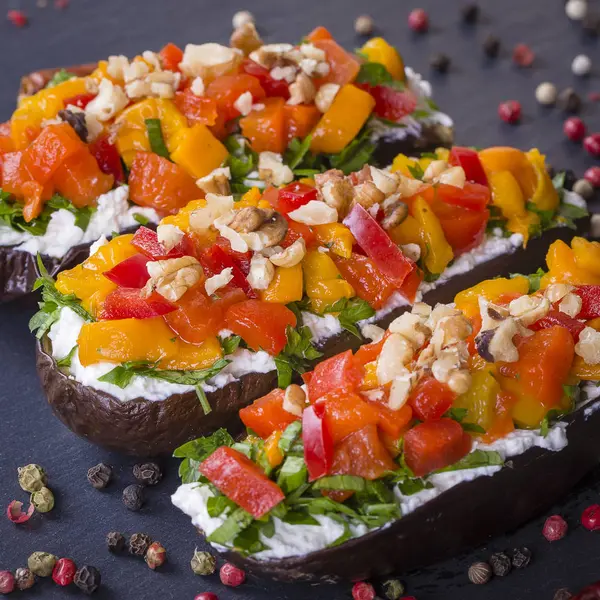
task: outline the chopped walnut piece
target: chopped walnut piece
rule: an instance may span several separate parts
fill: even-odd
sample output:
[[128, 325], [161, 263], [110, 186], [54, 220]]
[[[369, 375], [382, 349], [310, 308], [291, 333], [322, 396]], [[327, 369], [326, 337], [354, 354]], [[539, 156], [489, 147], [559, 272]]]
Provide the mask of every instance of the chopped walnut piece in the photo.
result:
[[306, 394], [302, 387], [296, 384], [290, 384], [285, 390], [284, 394], [283, 407], [284, 410], [299, 417], [301, 417], [306, 404]]
[[288, 166], [283, 164], [283, 156], [277, 153], [268, 151], [264, 151], [259, 154], [258, 168], [260, 179], [277, 187], [290, 183], [294, 177], [292, 170]]
[[306, 74], [301, 72], [296, 77], [295, 81], [289, 87], [290, 97], [286, 103], [292, 105], [305, 104], [309, 104], [313, 101], [316, 92], [315, 87], [310, 78]]
[[306, 253], [306, 246], [303, 238], [299, 238], [286, 248], [270, 256], [270, 260], [274, 265], [287, 268], [292, 267], [300, 263], [303, 259]]
[[332, 208], [335, 208], [340, 214], [344, 214], [354, 198], [354, 188], [351, 183], [344, 175], [342, 171], [333, 169], [324, 173], [315, 175], [315, 181], [316, 187], [320, 195], [326, 204]]
[[385, 194], [379, 190], [375, 184], [371, 181], [367, 181], [354, 187], [354, 196], [352, 204], [359, 204], [367, 209], [377, 204], [379, 204], [385, 200]]
[[544, 294], [552, 304], [559, 301], [563, 298], [570, 292], [575, 288], [569, 284], [561, 283], [554, 283], [556, 284], [551, 284], [545, 289]]
[[434, 181], [437, 178], [448, 168], [447, 162], [443, 160], [434, 160], [426, 167], [423, 177], [423, 181], [430, 182]]
[[235, 48], [231, 48], [215, 43], [200, 44], [202, 45], [187, 44], [184, 52], [183, 59], [179, 66], [183, 74], [190, 78], [199, 76], [205, 79], [210, 79], [231, 71], [240, 63], [243, 57], [243, 53]]
[[164, 247], [167, 252], [171, 250], [181, 242], [185, 234], [179, 227], [171, 224], [159, 224], [157, 228], [157, 234], [158, 242]]
[[580, 334], [578, 343], [575, 346], [575, 353], [582, 358], [587, 365], [595, 365], [600, 364], [600, 332], [588, 326], [584, 328]]
[[405, 365], [411, 361], [414, 355], [414, 350], [412, 344], [403, 336], [397, 333], [392, 333], [387, 338], [383, 345], [381, 352], [377, 360], [376, 372], [379, 385], [384, 385], [394, 380], [396, 376], [401, 376], [406, 372]]
[[258, 290], [264, 290], [268, 288], [275, 274], [275, 267], [269, 260], [267, 257], [259, 253], [255, 253], [252, 257], [250, 265], [250, 269], [247, 278], [248, 282], [253, 289]]
[[398, 178], [393, 173], [371, 166], [369, 168], [372, 180], [376, 187], [388, 197], [397, 192], [399, 184]]
[[264, 67], [270, 70], [277, 65], [280, 66], [290, 62], [289, 57], [294, 48], [291, 44], [283, 43], [278, 44], [270, 44], [261, 46], [250, 54], [250, 59]]
[[573, 293], [569, 293], [563, 297], [558, 306], [559, 311], [564, 313], [573, 318], [577, 317], [577, 315], [581, 312], [582, 306], [582, 300], [580, 296]]
[[234, 30], [230, 38], [230, 46], [241, 50], [245, 56], [248, 56], [263, 45], [263, 41], [257, 31], [253, 22], [247, 21]]
[[191, 256], [186, 256], [179, 258], [170, 259], [148, 262], [147, 267], [150, 278], [144, 289], [144, 293], [148, 295], [153, 291], [157, 292], [167, 299], [174, 302], [180, 299], [185, 293], [189, 289], [198, 283], [203, 273], [202, 268], [197, 259]]
[[512, 316], [517, 318], [519, 323], [526, 327], [534, 323], [547, 315], [550, 309], [550, 303], [547, 298], [540, 296], [532, 296], [524, 295], [509, 302], [509, 311]]
[[210, 193], [225, 196], [229, 196], [230, 192], [230, 186], [229, 182], [231, 178], [231, 174], [230, 167], [224, 167], [215, 169], [210, 173], [204, 177], [196, 180], [196, 185], [207, 194]]
[[418, 374], [405, 368], [403, 373], [395, 377], [389, 390], [388, 407], [392, 410], [398, 410], [405, 405], [409, 397], [410, 393], [414, 388], [418, 381]]
[[233, 271], [232, 266], [224, 269], [219, 273], [212, 276], [206, 279], [205, 284], [205, 290], [208, 296], [211, 296], [219, 289], [226, 286], [233, 278]]

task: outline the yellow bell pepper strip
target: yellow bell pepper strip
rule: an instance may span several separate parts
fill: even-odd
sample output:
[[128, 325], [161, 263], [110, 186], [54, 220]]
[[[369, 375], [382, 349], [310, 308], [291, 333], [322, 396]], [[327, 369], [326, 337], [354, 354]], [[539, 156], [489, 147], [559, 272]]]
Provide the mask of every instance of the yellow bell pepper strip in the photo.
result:
[[256, 187], [253, 187], [245, 193], [235, 205], [235, 209], [240, 209], [248, 207], [258, 207], [259, 202], [262, 196], [262, 193], [260, 189]]
[[537, 177], [531, 164], [524, 152], [515, 148], [507, 147], [490, 147], [479, 152], [479, 158], [489, 180], [491, 173], [502, 171], [507, 171], [511, 172], [518, 182], [524, 195], [525, 200], [531, 199], [535, 191], [537, 184]]
[[575, 256], [576, 265], [581, 269], [588, 272], [593, 275], [600, 277], [600, 243], [596, 241], [589, 241], [581, 237], [574, 237], [571, 242], [571, 246]]
[[388, 233], [393, 241], [398, 245], [415, 244], [419, 245], [421, 249], [421, 254], [425, 255], [426, 247], [420, 233], [420, 226], [416, 219], [411, 215], [407, 215], [404, 220], [398, 225], [389, 230]]
[[204, 124], [196, 124], [191, 128], [180, 130], [174, 139], [177, 149], [171, 152], [171, 159], [182, 167], [194, 178], [200, 178], [207, 175], [222, 164], [229, 155], [227, 148], [217, 139]]
[[441, 147], [437, 147], [435, 151], [438, 160], [443, 160], [447, 162], [448, 162], [450, 154], [450, 150], [446, 148]]
[[291, 267], [276, 267], [274, 276], [267, 289], [259, 293], [262, 301], [284, 304], [301, 300], [303, 295], [303, 272], [301, 263]]
[[351, 84], [346, 84], [340, 89], [331, 106], [323, 115], [312, 133], [311, 150], [314, 154], [326, 153], [336, 154], [342, 151], [356, 136], [369, 117], [375, 105], [375, 101], [370, 94]]
[[463, 408], [469, 410], [464, 420], [465, 422], [474, 423], [483, 428], [486, 432], [491, 428], [495, 415], [495, 409], [497, 397], [501, 390], [500, 386], [495, 377], [491, 374], [489, 369], [484, 369], [471, 373], [472, 379], [471, 386], [467, 392], [457, 397], [454, 401], [453, 406], [457, 408]]
[[600, 284], [600, 276], [592, 272], [580, 267], [576, 260], [575, 253], [566, 243], [561, 240], [557, 240], [551, 244], [546, 256], [546, 260], [548, 271], [541, 279], [540, 286], [543, 290], [552, 283], [568, 283], [572, 285]]
[[352, 249], [354, 242], [354, 238], [348, 228], [344, 225], [340, 223], [329, 223], [331, 224], [317, 225], [313, 227], [318, 241], [321, 245], [326, 246], [334, 253], [344, 258], [350, 258], [352, 254]]
[[419, 226], [422, 245], [425, 246], [424, 263], [428, 271], [433, 274], [441, 274], [454, 257], [453, 251], [450, 245], [445, 238], [440, 222], [425, 200], [419, 195], [412, 204], [411, 211]]
[[419, 164], [417, 160], [410, 158], [404, 154], [400, 153], [394, 159], [391, 168], [391, 172], [399, 172], [403, 175], [407, 177], [414, 178], [410, 170], [413, 169]]
[[[161, 220], [161, 224], [166, 224], [175, 225], [185, 233], [189, 232], [190, 228], [189, 220], [191, 213], [206, 206], [206, 199], [198, 199], [190, 202], [177, 213], [173, 215], [169, 215]], [[201, 192], [199, 189], [199, 195]]]
[[[158, 365], [160, 369], [167, 370], [180, 370], [191, 371], [203, 369], [210, 367], [218, 360], [223, 358], [223, 351], [219, 340], [215, 337], [209, 337], [202, 344], [198, 345], [188, 344], [180, 339], [176, 340], [177, 352], [171, 359], [163, 360]], [[173, 332], [170, 336], [173, 337]]]
[[343, 279], [333, 260], [325, 253], [315, 250], [307, 252], [302, 262], [306, 293], [310, 300], [313, 307], [317, 312], [321, 312], [326, 308], [342, 298], [352, 298], [355, 294], [354, 289], [347, 281]]
[[525, 205], [525, 199], [520, 186], [514, 175], [509, 171], [497, 171], [489, 174], [488, 181], [492, 195], [492, 204], [500, 209], [503, 216], [507, 219], [526, 216], [527, 211]]
[[265, 440], [263, 451], [270, 467], [274, 468], [282, 463], [284, 457], [278, 445], [282, 435], [282, 431], [276, 430]]
[[547, 170], [545, 163], [545, 156], [541, 154], [537, 148], [533, 148], [525, 154], [533, 168], [536, 179], [536, 184], [535, 189], [529, 200], [540, 210], [549, 211], [555, 211], [559, 204], [559, 197]]
[[398, 81], [405, 82], [406, 78], [404, 64], [402, 58], [396, 49], [392, 46], [384, 39], [380, 37], [375, 37], [367, 41], [360, 50], [360, 53], [365, 55], [370, 63], [371, 62], [382, 64], [394, 79]]
[[539, 214], [532, 212], [527, 212], [525, 216], [519, 217], [512, 217], [507, 220], [506, 226], [508, 230], [513, 233], [520, 233], [523, 237], [523, 244], [526, 248], [529, 239], [533, 234], [534, 238], [540, 231], [539, 227], [541, 220]]

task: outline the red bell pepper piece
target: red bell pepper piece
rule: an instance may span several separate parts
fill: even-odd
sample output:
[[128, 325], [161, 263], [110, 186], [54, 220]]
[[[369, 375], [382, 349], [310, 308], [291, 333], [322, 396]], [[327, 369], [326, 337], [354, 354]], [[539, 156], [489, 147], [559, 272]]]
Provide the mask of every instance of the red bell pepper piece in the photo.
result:
[[306, 204], [312, 200], [316, 200], [318, 194], [317, 189], [300, 182], [296, 182], [290, 184], [279, 190], [279, 194], [277, 206], [279, 211], [286, 214]]
[[304, 456], [309, 475], [309, 481], [313, 481], [328, 474], [330, 470], [333, 458], [333, 442], [325, 421], [325, 404], [318, 404], [308, 407], [303, 411], [302, 424], [302, 436], [304, 448]]
[[314, 403], [326, 394], [335, 391], [353, 391], [357, 390], [364, 376], [364, 369], [362, 365], [355, 360], [351, 350], [348, 350], [344, 352], [320, 362], [311, 373], [308, 388], [309, 402]]
[[164, 315], [176, 310], [177, 306], [169, 301], [159, 294], [155, 292], [148, 298], [142, 297], [140, 289], [119, 287], [110, 293], [105, 300], [100, 318], [104, 320], [115, 320], [131, 318], [138, 319], [145, 319]]
[[289, 87], [285, 80], [276, 80], [271, 77], [269, 70], [250, 59], [245, 59], [242, 63], [241, 67], [244, 72], [255, 77], [259, 80], [261, 86], [268, 97], [281, 97], [287, 100], [290, 96]]
[[375, 100], [374, 114], [380, 117], [388, 120], [397, 122], [414, 111], [417, 105], [417, 101], [415, 96], [409, 89], [399, 90], [389, 86], [383, 85], [372, 86], [368, 84], [357, 84], [357, 86], [370, 94]]
[[171, 250], [167, 252], [163, 245], [158, 241], [158, 237], [156, 232], [142, 225], [135, 233], [131, 243], [134, 247], [152, 260], [161, 260], [175, 258], [179, 258], [183, 256], [196, 254], [193, 242], [185, 235], [181, 242]]
[[284, 216], [288, 222], [288, 230], [284, 239], [280, 244], [283, 248], [286, 248], [293, 244], [298, 238], [303, 238], [308, 249], [313, 246], [316, 240], [316, 235], [313, 229], [308, 225], [291, 220], [284, 213]]
[[454, 205], [475, 211], [485, 211], [491, 202], [491, 193], [488, 187], [476, 183], [466, 182], [463, 188], [458, 187], [446, 184], [438, 184], [431, 186], [419, 191], [419, 195], [423, 197], [428, 203], [433, 204], [437, 202], [442, 202], [450, 205]]
[[200, 97], [195, 95], [190, 88], [186, 88], [184, 91], [176, 92], [174, 102], [179, 111], [186, 117], [190, 126], [197, 124], [203, 124], [208, 126], [212, 126], [216, 124], [218, 117], [217, 103], [214, 99], [203, 96]]
[[453, 249], [456, 256], [468, 251], [480, 245], [483, 240], [489, 218], [489, 210], [472, 210], [456, 205], [435, 201], [431, 206], [434, 213], [438, 218], [446, 239]]
[[551, 309], [547, 315], [529, 326], [530, 329], [537, 331], [550, 328], [556, 326], [562, 327], [568, 330], [571, 334], [575, 342], [577, 342], [582, 331], [585, 327], [586, 324], [556, 309]]
[[325, 404], [325, 421], [334, 445], [340, 442], [349, 435], [370, 424], [377, 425], [380, 418], [379, 412], [374, 405], [363, 400], [358, 394], [347, 391], [334, 391], [326, 394], [319, 399], [318, 404]]
[[220, 245], [215, 244], [203, 250], [200, 257], [200, 261], [208, 277], [221, 273], [225, 268], [231, 268], [233, 277], [230, 284], [243, 290], [248, 298], [257, 298], [257, 294], [247, 281], [246, 277], [234, 258], [224, 251]]
[[449, 156], [449, 164], [462, 167], [465, 172], [466, 178], [469, 181], [486, 186], [488, 186], [487, 177], [479, 158], [478, 153], [474, 150], [466, 147], [454, 146], [451, 150]]
[[159, 55], [163, 69], [178, 72], [179, 70], [179, 65], [183, 59], [183, 51], [176, 45], [172, 43], [168, 43], [160, 50]]
[[110, 135], [102, 135], [89, 146], [89, 150], [96, 160], [101, 171], [106, 174], [112, 174], [117, 182], [125, 182], [125, 176], [123, 167], [119, 153], [116, 146], [111, 140]]
[[455, 395], [446, 384], [438, 382], [434, 377], [423, 377], [419, 382], [408, 398], [408, 403], [412, 408], [415, 416], [419, 419], [425, 421], [438, 420], [451, 408]]
[[469, 453], [472, 442], [470, 435], [464, 431], [459, 423], [451, 419], [443, 418], [438, 420], [424, 422], [410, 429], [404, 436], [404, 452], [406, 463], [416, 476], [421, 477], [435, 470], [452, 465]]
[[407, 258], [376, 221], [360, 204], [356, 204], [343, 222], [350, 230], [357, 243], [380, 271], [396, 285], [400, 287], [406, 278], [415, 268], [415, 263]]
[[250, 429], [263, 439], [267, 438], [275, 431], [282, 431], [290, 424], [300, 418], [283, 409], [284, 390], [277, 388], [266, 395], [256, 400], [248, 406], [243, 408], [239, 411], [239, 417], [246, 427]]
[[580, 285], [572, 292], [581, 297], [582, 303], [582, 307], [577, 317], [583, 319], [588, 320], [600, 317], [600, 285]]
[[200, 472], [224, 495], [249, 513], [257, 520], [286, 498], [281, 489], [263, 473], [258, 466], [241, 453], [227, 446], [222, 446], [210, 455], [199, 467]]
[[141, 254], [136, 254], [121, 262], [111, 269], [103, 273], [105, 277], [120, 287], [142, 289], [150, 278], [147, 268], [147, 264], [151, 259]]
[[220, 235], [215, 242], [227, 255], [231, 257], [234, 262], [246, 277], [249, 273], [252, 256], [252, 251], [242, 252], [234, 251], [231, 247], [230, 241]]
[[96, 94], [90, 93], [86, 93], [84, 94], [79, 94], [68, 98], [64, 100], [65, 107], [72, 105], [84, 110], [89, 103], [96, 97]]

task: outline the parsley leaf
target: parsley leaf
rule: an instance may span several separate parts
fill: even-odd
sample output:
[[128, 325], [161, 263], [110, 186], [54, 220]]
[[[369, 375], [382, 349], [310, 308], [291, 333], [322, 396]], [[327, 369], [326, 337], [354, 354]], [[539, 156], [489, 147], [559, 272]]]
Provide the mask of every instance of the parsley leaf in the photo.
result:
[[241, 342], [241, 337], [238, 335], [232, 335], [225, 338], [219, 338], [220, 343], [224, 354], [227, 355], [231, 354], [237, 350]]
[[78, 77], [74, 74], [69, 72], [64, 69], [61, 69], [57, 72], [56, 72], [46, 85], [46, 88], [51, 88], [56, 86], [66, 81]]
[[285, 388], [291, 383], [293, 372], [301, 374], [305, 372], [308, 367], [308, 361], [314, 360], [322, 356], [322, 353], [317, 350], [312, 344], [312, 334], [309, 328], [306, 326], [301, 327], [297, 330], [288, 325], [286, 333], [287, 337], [286, 345], [282, 352], [275, 358], [278, 376], [278, 387]]
[[357, 298], [347, 299], [349, 298], [341, 298], [332, 305], [327, 307], [325, 310], [326, 313], [339, 313], [338, 316], [342, 328], [361, 339], [363, 339], [355, 323], [371, 317], [375, 314], [375, 310], [364, 300]]

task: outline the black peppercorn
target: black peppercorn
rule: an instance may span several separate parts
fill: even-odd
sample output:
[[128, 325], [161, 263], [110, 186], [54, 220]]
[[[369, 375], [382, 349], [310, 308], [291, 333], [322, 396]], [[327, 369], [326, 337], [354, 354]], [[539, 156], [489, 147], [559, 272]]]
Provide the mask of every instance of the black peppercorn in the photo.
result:
[[498, 56], [500, 48], [500, 39], [493, 35], [488, 35], [483, 44], [483, 49], [485, 54], [490, 58], [495, 58]]
[[505, 553], [500, 552], [492, 555], [489, 562], [492, 569], [494, 575], [500, 577], [506, 576], [511, 570], [511, 560]]
[[430, 64], [431, 68], [440, 73], [446, 73], [449, 68], [451, 60], [446, 54], [440, 53], [435, 53], [430, 59]]
[[577, 178], [573, 170], [568, 169], [563, 173], [565, 173], [564, 177], [563, 188], [569, 191], [573, 190], [573, 187], [577, 180]]
[[160, 466], [153, 462], [147, 462], [149, 463], [137, 464], [133, 467], [133, 474], [135, 478], [140, 484], [152, 486], [157, 484], [162, 478], [162, 472]]
[[567, 588], [561, 588], [556, 591], [554, 595], [553, 600], [567, 600], [572, 599], [573, 595]]
[[569, 87], [560, 92], [557, 98], [557, 106], [565, 112], [570, 113], [578, 113], [581, 108], [581, 104], [582, 104], [580, 96], [575, 92], [573, 88]]
[[88, 480], [95, 489], [104, 489], [110, 482], [112, 478], [112, 468], [104, 463], [99, 463], [99, 464], [89, 469], [87, 475]]
[[129, 543], [129, 550], [130, 554], [137, 556], [144, 556], [152, 543], [152, 539], [147, 535], [143, 533], [136, 533], [131, 536]]
[[101, 583], [101, 578], [100, 571], [96, 568], [92, 566], [84, 565], [76, 571], [73, 582], [81, 591], [88, 595], [93, 594], [99, 587]]
[[137, 484], [133, 484], [124, 488], [122, 498], [124, 503], [127, 508], [132, 511], [138, 511], [143, 505], [145, 500], [144, 495], [144, 487]]
[[125, 537], [119, 532], [108, 532], [106, 539], [107, 545], [110, 552], [119, 553], [124, 549], [125, 543]]
[[58, 117], [63, 121], [69, 124], [73, 128], [75, 132], [84, 143], [87, 143], [88, 133], [85, 114], [83, 111], [79, 112], [75, 112], [71, 110], [63, 109], [58, 112]]
[[531, 551], [525, 547], [513, 549], [512, 566], [516, 569], [521, 569], [527, 567], [530, 563], [532, 555]]
[[584, 32], [588, 35], [592, 37], [598, 37], [600, 34], [600, 16], [594, 13], [589, 12], [582, 21], [582, 27]]
[[464, 5], [461, 9], [461, 17], [463, 22], [469, 24], [473, 24], [478, 20], [479, 16], [479, 5], [472, 3]]
[[469, 567], [468, 573], [468, 577], [471, 582], [477, 585], [482, 585], [488, 583], [492, 576], [492, 568], [488, 563], [484, 562], [476, 562]]

